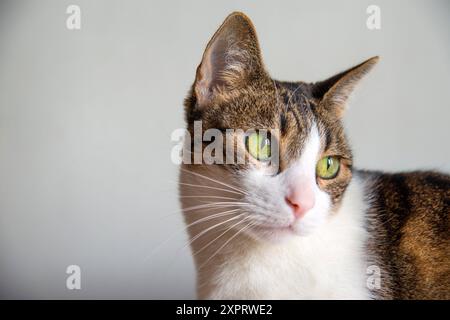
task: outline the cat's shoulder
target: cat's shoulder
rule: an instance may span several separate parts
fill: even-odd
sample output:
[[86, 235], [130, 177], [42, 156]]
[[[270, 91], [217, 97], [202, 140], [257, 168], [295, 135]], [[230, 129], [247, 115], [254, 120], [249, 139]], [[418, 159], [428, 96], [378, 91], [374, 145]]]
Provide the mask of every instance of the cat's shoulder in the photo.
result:
[[389, 292], [390, 297], [402, 299], [409, 298], [415, 299], [432, 298], [450, 298], [449, 288], [450, 261], [448, 256], [450, 215], [450, 176], [442, 173], [431, 171], [420, 171], [397, 173], [390, 173], [362, 171], [357, 173], [365, 183], [367, 200], [370, 204], [367, 217], [368, 228], [372, 238], [370, 248], [379, 258], [379, 262], [383, 267], [391, 275]]
[[450, 175], [434, 171], [417, 171], [394, 173], [387, 173], [379, 171], [358, 171], [357, 174], [365, 183], [365, 193], [372, 206], [378, 208], [384, 213], [406, 218], [411, 216], [422, 217], [427, 220], [430, 220], [430, 214], [435, 213], [438, 215], [433, 219], [436, 222], [449, 219], [450, 203]]
[[418, 171], [390, 173], [379, 171], [374, 171], [358, 170], [356, 173], [361, 179], [365, 181], [366, 191], [370, 193], [382, 195], [387, 200], [392, 197], [397, 198], [401, 198], [405, 200], [415, 200], [408, 197], [411, 197], [427, 201], [427, 200], [434, 199], [443, 201], [450, 196], [450, 175], [435, 171]]

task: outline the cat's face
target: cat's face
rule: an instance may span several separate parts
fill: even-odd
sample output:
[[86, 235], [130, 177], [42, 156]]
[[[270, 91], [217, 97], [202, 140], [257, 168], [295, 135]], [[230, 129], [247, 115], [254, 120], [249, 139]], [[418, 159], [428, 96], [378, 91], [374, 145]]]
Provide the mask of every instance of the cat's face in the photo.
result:
[[[352, 155], [345, 136], [341, 119], [345, 101], [356, 82], [369, 70], [377, 59], [372, 59], [332, 78], [315, 84], [278, 82], [270, 78], [264, 69], [254, 29], [249, 20], [241, 14], [231, 14], [209, 43], [197, 72], [196, 80], [190, 95], [186, 100], [186, 118], [189, 131], [193, 133], [193, 121], [202, 121], [202, 129], [235, 130], [231, 135], [235, 150], [241, 150], [246, 160], [244, 164], [201, 164], [185, 165], [181, 175], [180, 194], [187, 221], [201, 227], [201, 221], [210, 221], [210, 227], [222, 222], [220, 229], [241, 231], [260, 239], [278, 239], [290, 235], [306, 236], [327, 223], [336, 210], [351, 179]], [[245, 134], [237, 130], [263, 129], [277, 132], [266, 139], [257, 133]], [[188, 216], [188, 209], [195, 206], [208, 210]], [[277, 145], [277, 153], [269, 152], [268, 145]], [[276, 160], [277, 166], [275, 172], [267, 160]], [[224, 151], [229, 151], [230, 146], [224, 143]]]

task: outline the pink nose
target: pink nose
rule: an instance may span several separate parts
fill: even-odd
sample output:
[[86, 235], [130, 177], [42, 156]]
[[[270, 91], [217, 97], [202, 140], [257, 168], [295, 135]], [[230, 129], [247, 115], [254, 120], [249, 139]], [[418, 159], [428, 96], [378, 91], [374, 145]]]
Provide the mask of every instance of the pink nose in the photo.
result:
[[300, 190], [296, 190], [288, 195], [290, 196], [285, 197], [286, 202], [291, 208], [295, 217], [298, 218], [302, 218], [308, 210], [309, 211], [315, 204], [315, 199], [312, 191], [306, 189], [302, 191]]

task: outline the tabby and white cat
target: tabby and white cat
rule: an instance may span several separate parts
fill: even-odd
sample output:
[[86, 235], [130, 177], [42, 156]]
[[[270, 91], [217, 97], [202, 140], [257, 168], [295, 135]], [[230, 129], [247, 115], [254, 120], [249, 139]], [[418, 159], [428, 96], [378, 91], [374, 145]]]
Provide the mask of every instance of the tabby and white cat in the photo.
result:
[[258, 143], [248, 144], [249, 136], [234, 134], [235, 148], [244, 149], [250, 161], [245, 164], [181, 164], [179, 192], [197, 271], [198, 297], [204, 299], [394, 299], [450, 298], [450, 241], [449, 226], [450, 176], [432, 172], [417, 172], [390, 174], [357, 170], [352, 167], [352, 154], [344, 133], [342, 122], [346, 101], [355, 85], [379, 60], [375, 57], [319, 83], [283, 82], [272, 80], [264, 68], [255, 31], [251, 22], [243, 13], [232, 13], [224, 22], [207, 45], [192, 88], [184, 104], [188, 131], [192, 134], [194, 121], [202, 121], [203, 129], [279, 129], [279, 170], [273, 174], [267, 174], [264, 160], [271, 157], [267, 144], [274, 142], [269, 139], [260, 140], [258, 136], [249, 137]]

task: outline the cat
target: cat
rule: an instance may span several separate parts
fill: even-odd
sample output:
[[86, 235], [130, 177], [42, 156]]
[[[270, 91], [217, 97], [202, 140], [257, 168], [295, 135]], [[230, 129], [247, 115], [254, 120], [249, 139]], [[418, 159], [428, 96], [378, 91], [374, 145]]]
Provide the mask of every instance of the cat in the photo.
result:
[[[277, 81], [270, 77], [264, 67], [254, 25], [243, 13], [236, 12], [229, 15], [208, 43], [197, 71], [194, 83], [185, 101], [185, 116], [188, 132], [193, 133], [194, 121], [202, 121], [203, 130], [213, 127], [224, 133], [227, 129], [277, 129], [280, 135], [261, 140], [257, 132], [251, 135], [233, 134], [234, 148], [244, 151], [249, 162], [245, 164], [181, 164], [179, 180], [179, 195], [197, 272], [197, 294], [199, 299], [450, 299], [450, 239], [449, 226], [450, 176], [435, 172], [388, 173], [359, 170], [352, 167], [352, 152], [345, 135], [342, 120], [349, 96], [356, 85], [380, 59], [375, 57], [323, 81], [314, 83]], [[276, 142], [279, 149], [279, 164], [276, 172], [268, 173], [265, 160], [271, 157], [267, 146]]]

